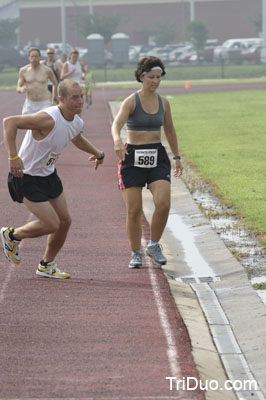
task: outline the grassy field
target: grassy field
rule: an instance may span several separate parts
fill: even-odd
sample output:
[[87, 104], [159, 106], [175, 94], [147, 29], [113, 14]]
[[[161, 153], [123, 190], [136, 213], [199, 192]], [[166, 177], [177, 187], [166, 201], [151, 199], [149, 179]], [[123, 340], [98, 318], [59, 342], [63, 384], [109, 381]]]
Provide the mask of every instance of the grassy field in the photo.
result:
[[[254, 65], [225, 65], [223, 69], [221, 65], [207, 64], [206, 65], [166, 66], [166, 75], [165, 79], [168, 81], [182, 82], [186, 80], [214, 80], [222, 79], [220, 80], [229, 79], [257, 79], [266, 76], [266, 64]], [[108, 65], [107, 69], [101, 68], [94, 68], [93, 72], [96, 79], [97, 83], [104, 84], [107, 82], [126, 82], [130, 81], [133, 83], [135, 82], [134, 71], [136, 67], [135, 65], [128, 66], [127, 68], [119, 68]], [[18, 71], [14, 68], [9, 68], [0, 73], [0, 88], [15, 87], [18, 79]]]
[[171, 106], [175, 125], [178, 135], [181, 152], [195, 165], [199, 174], [212, 182], [216, 186], [219, 196], [230, 206], [243, 216], [246, 223], [264, 235], [264, 243], [266, 243], [266, 122], [266, 96], [264, 91], [245, 91], [241, 92], [234, 92], [178, 95], [170, 98]]

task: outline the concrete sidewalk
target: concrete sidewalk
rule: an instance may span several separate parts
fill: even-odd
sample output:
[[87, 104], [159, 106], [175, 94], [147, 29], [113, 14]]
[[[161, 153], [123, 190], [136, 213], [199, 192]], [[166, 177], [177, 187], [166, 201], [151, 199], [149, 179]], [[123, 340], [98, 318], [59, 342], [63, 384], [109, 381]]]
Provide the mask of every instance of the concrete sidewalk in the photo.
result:
[[[168, 261], [167, 265], [163, 268], [179, 311], [187, 327], [190, 337], [194, 359], [202, 382], [213, 382], [213, 386], [206, 393], [206, 399], [252, 399], [261, 400], [266, 398], [266, 344], [265, 340], [266, 326], [266, 307], [250, 284], [245, 270], [226, 247], [197, 206], [182, 180], [172, 178], [172, 207], [166, 229], [161, 242]], [[153, 210], [153, 204], [149, 190], [143, 190], [144, 202], [144, 211], [146, 219], [150, 221]], [[225, 380], [230, 380], [235, 386], [235, 391], [223, 390]], [[113, 116], [117, 113], [120, 104], [116, 102], [110, 102]], [[216, 383], [219, 389], [213, 390]]]

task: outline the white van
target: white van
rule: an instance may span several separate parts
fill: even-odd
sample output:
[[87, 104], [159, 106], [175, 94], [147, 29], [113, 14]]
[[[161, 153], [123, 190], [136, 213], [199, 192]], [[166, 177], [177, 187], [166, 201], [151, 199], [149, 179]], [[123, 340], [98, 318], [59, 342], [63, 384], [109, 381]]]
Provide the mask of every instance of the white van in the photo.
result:
[[[57, 55], [60, 55], [63, 51], [63, 43], [47, 43], [47, 48], [51, 48], [55, 49]], [[69, 54], [72, 48], [72, 46], [68, 43], [64, 44], [66, 45], [66, 53]]]

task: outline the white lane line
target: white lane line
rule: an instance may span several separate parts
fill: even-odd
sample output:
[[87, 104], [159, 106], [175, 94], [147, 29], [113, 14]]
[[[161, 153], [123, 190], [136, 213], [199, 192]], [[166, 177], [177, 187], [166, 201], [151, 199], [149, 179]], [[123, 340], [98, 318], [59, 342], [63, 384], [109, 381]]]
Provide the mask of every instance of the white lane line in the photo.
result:
[[[5, 295], [8, 288], [8, 285], [11, 278], [12, 273], [14, 269], [15, 265], [11, 264], [12, 265], [7, 265], [4, 263], [3, 263], [5, 268], [9, 269], [6, 275], [5, 279], [2, 285], [0, 292], [0, 304], [4, 301]], [[7, 262], [8, 264], [8, 261]]]
[[[172, 376], [178, 377], [182, 375], [177, 361], [179, 357], [177, 348], [175, 342], [174, 336], [169, 322], [160, 291], [160, 289], [156, 275], [154, 269], [153, 264], [149, 257], [145, 255], [145, 262], [148, 266], [149, 273], [152, 287], [159, 316], [161, 325], [167, 344], [167, 355], [170, 366]], [[146, 239], [142, 237], [142, 247], [145, 248], [147, 247], [147, 243]]]

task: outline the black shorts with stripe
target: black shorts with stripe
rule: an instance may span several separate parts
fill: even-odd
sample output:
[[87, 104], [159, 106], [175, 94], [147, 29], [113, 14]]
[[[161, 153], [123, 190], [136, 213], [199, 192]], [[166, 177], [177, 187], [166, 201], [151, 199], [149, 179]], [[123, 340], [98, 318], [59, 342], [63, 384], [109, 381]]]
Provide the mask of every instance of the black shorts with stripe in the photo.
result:
[[[143, 187], [150, 184], [155, 181], [160, 180], [165, 180], [170, 182], [171, 170], [171, 164], [168, 156], [164, 146], [160, 143], [153, 144], [137, 145], [126, 144], [127, 153], [124, 161], [120, 161], [118, 164], [118, 171], [119, 189], [123, 190], [130, 187]], [[155, 167], [143, 168], [134, 166], [135, 150], [140, 150], [143, 149], [157, 149], [158, 151], [157, 166]]]

